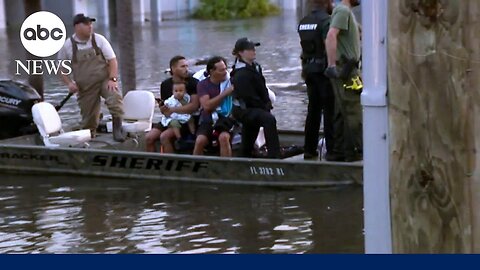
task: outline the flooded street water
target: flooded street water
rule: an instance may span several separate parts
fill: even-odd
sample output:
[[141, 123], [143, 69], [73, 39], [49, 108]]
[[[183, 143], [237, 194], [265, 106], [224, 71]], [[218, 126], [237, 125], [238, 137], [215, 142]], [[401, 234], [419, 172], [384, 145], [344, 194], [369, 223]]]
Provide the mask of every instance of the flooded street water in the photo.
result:
[[141, 181], [125, 181], [121, 182], [84, 179], [80, 181], [65, 179], [36, 179], [23, 177], [3, 180], [0, 186], [0, 253], [158, 253], [346, 253], [363, 251], [362, 218], [362, 204], [361, 189], [357, 187], [325, 190], [285, 190], [239, 187], [197, 186]]
[[[0, 180], [0, 253], [359, 253], [363, 252], [363, 209], [362, 189], [358, 187], [320, 190], [316, 189], [286, 190], [282, 189], [208, 186], [153, 182], [141, 180], [115, 181], [98, 179], [44, 178], [20, 176], [12, 177], [1, 175]], [[280, 129], [303, 130], [307, 102], [305, 88], [300, 85], [300, 47], [296, 30], [297, 18], [293, 13], [280, 16], [262, 19], [223, 22], [185, 21], [167, 21], [158, 26], [148, 25], [135, 31], [136, 53], [137, 88], [157, 91], [161, 81], [168, 77], [163, 71], [168, 67], [168, 61], [173, 55], [182, 54], [189, 58], [200, 58], [216, 55], [226, 56], [232, 62], [231, 51], [236, 39], [245, 36], [262, 43], [257, 53], [258, 62], [262, 64], [268, 82], [277, 94], [277, 101], [274, 112]], [[24, 58], [17, 30], [10, 29], [7, 35], [0, 35], [0, 78], [14, 78], [15, 69], [14, 60]], [[62, 86], [57, 78], [46, 76], [46, 101], [57, 103], [66, 95], [66, 87]], [[64, 125], [75, 125], [81, 116], [73, 97], [60, 112]], [[111, 39], [118, 55], [117, 37], [107, 29], [99, 27], [98, 31]]]

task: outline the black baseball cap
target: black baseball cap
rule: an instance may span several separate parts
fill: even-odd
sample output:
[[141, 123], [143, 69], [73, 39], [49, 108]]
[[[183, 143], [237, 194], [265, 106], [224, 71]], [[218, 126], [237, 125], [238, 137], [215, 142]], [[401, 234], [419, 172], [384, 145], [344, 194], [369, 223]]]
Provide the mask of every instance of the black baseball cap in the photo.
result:
[[73, 25], [75, 26], [76, 24], [83, 23], [95, 22], [96, 20], [95, 18], [91, 18], [86, 16], [82, 13], [75, 15], [73, 19]]
[[261, 44], [257, 42], [254, 42], [250, 40], [246, 37], [245, 37], [237, 40], [235, 44], [234, 51], [236, 53], [246, 50], [252, 50], [256, 47], [260, 46]]

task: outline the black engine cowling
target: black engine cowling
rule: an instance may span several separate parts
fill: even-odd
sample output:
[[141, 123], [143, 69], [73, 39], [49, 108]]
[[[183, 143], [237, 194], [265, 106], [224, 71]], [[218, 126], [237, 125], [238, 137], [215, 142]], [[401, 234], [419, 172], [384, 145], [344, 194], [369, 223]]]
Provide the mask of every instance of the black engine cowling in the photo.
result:
[[0, 81], [0, 122], [3, 126], [0, 130], [0, 139], [4, 139], [29, 134], [35, 132], [35, 126], [33, 125], [32, 114], [31, 110], [33, 105], [42, 99], [36, 90], [30, 86], [17, 82], [9, 80]]

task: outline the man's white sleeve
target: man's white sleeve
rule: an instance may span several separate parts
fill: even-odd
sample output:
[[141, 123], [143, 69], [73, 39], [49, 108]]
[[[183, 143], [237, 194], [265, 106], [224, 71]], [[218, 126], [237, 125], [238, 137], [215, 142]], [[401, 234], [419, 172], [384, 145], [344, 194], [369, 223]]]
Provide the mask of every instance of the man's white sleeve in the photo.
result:
[[106, 60], [111, 60], [117, 57], [111, 45], [105, 37], [101, 35], [97, 34], [96, 33], [96, 37], [97, 45], [102, 51]]

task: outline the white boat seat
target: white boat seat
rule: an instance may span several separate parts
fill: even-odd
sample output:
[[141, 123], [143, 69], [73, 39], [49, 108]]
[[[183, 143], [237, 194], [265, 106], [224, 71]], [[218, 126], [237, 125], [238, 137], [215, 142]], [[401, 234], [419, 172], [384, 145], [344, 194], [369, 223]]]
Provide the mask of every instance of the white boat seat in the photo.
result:
[[132, 90], [127, 93], [123, 99], [124, 116], [124, 120], [122, 124], [123, 130], [129, 133], [134, 133], [147, 132], [151, 130], [152, 126], [152, 122], [155, 106], [155, 99], [154, 94], [149, 91], [139, 90]]
[[36, 103], [32, 108], [32, 113], [34, 122], [36, 125], [43, 140], [45, 146], [52, 147], [61, 147], [59, 146], [68, 147], [83, 144], [91, 140], [91, 133], [89, 129], [69, 132], [64, 132], [62, 128], [62, 123], [57, 111], [52, 104], [45, 102]]
[[90, 141], [91, 137], [91, 133], [89, 129], [86, 129], [82, 130], [62, 133], [58, 136], [50, 137], [49, 140], [51, 143], [60, 145], [71, 146], [78, 145]]

